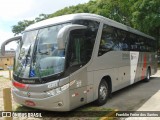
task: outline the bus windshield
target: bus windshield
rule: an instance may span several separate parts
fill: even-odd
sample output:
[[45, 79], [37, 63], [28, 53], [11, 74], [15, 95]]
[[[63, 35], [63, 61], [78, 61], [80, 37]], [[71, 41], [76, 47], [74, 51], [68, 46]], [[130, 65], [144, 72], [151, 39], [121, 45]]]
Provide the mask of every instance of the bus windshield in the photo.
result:
[[56, 25], [54, 26], [45, 28], [38, 30], [27, 32], [24, 33], [23, 38], [21, 45], [19, 49], [18, 57], [16, 56], [14, 68], [14, 74], [15, 74], [20, 77], [24, 78], [33, 77], [42, 77], [56, 74], [60, 73], [64, 71], [65, 58], [65, 54], [64, 50], [58, 50], [57, 47], [57, 35], [60, 29], [70, 23], [66, 23], [64, 24]]

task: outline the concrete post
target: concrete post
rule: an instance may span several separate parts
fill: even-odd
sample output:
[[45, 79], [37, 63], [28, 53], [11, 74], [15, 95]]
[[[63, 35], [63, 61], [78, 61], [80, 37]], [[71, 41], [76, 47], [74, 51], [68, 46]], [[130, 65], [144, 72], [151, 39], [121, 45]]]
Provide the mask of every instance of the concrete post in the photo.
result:
[[[12, 103], [11, 92], [11, 88], [4, 88], [3, 91], [3, 97], [4, 107], [4, 111], [12, 111]], [[12, 120], [12, 117], [6, 117], [3, 119], [8, 120]]]

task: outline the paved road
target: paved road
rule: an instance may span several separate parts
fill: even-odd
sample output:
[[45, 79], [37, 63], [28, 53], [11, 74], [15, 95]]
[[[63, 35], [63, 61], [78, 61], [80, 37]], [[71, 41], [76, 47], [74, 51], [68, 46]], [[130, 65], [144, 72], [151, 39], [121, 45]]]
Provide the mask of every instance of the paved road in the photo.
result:
[[158, 75], [151, 77], [151, 78], [150, 82], [145, 82], [141, 81], [135, 84], [123, 89], [118, 91], [114, 93], [113, 94], [112, 98], [108, 100], [106, 104], [103, 106], [102, 107], [112, 108], [113, 109], [117, 109], [121, 111], [126, 111], [130, 110], [132, 111], [136, 110], [140, 107], [151, 97], [159, 90], [160, 90], [160, 74], [156, 74]]

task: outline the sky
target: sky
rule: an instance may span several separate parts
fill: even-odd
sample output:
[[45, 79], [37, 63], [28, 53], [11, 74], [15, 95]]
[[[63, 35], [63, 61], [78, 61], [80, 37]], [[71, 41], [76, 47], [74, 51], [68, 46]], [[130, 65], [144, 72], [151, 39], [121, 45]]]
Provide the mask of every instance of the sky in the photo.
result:
[[[28, 20], [32, 20], [39, 16], [39, 14], [50, 14], [55, 12], [58, 10], [62, 9], [62, 8], [70, 6], [75, 5], [82, 3], [86, 3], [90, 0], [0, 0], [0, 44], [1, 46], [2, 42], [9, 38], [14, 36], [14, 34], [12, 32], [12, 26], [17, 24], [19, 21]], [[10, 49], [12, 45], [11, 45], [7, 47]]]

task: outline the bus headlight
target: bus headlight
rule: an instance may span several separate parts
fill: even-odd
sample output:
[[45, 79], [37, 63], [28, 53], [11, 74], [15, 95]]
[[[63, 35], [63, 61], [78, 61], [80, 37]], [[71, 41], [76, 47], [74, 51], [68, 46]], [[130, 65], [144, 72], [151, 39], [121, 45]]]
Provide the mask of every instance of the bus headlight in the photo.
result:
[[47, 91], [45, 92], [50, 96], [54, 96], [60, 93], [69, 88], [69, 82], [68, 84], [61, 86], [63, 87], [58, 87], [58, 88]]

